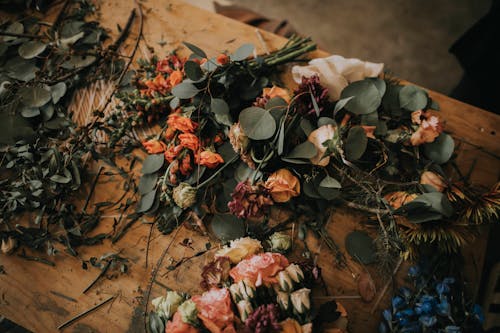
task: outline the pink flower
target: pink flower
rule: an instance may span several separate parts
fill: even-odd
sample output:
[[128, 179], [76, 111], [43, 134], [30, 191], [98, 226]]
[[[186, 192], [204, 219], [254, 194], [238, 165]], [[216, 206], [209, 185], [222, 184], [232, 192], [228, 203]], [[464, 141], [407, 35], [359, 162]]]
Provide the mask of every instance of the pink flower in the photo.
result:
[[231, 269], [230, 274], [234, 281], [234, 284], [244, 280], [258, 287], [263, 284], [268, 286], [273, 283], [277, 283], [277, 273], [286, 268], [289, 264], [285, 256], [278, 253], [265, 252], [267, 253], [257, 254], [248, 259], [244, 259], [233, 268]]
[[229, 333], [236, 332], [233, 323], [235, 318], [231, 306], [231, 298], [228, 289], [224, 288], [220, 289], [214, 288], [200, 295], [193, 296], [192, 300], [196, 305], [198, 312], [198, 318], [202, 321], [204, 326], [212, 333]]

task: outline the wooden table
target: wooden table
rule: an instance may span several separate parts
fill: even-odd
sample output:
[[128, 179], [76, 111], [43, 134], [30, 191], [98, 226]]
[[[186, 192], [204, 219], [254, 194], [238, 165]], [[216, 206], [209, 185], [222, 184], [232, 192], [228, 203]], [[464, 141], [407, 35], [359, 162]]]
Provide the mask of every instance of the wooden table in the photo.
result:
[[[212, 239], [182, 227], [167, 237], [153, 230], [146, 264], [146, 249], [150, 226], [138, 221], [118, 243], [112, 244], [107, 240], [101, 245], [79, 249], [79, 258], [87, 260], [113, 251], [129, 259], [129, 273], [110, 279], [102, 278], [84, 295], [82, 291], [99, 273], [98, 269], [91, 267], [87, 270], [82, 269], [80, 259], [63, 254], [57, 255], [55, 267], [33, 262], [28, 262], [16, 256], [0, 256], [0, 263], [7, 274], [0, 275], [0, 314], [35, 332], [55, 332], [61, 323], [111, 296], [116, 295], [114, 300], [63, 330], [70, 332], [128, 332], [135, 333], [144, 331], [143, 306], [151, 273], [163, 252], [167, 252], [152, 291], [152, 298], [165, 291], [162, 285], [189, 292], [197, 289], [200, 269], [209, 260], [211, 253], [187, 261], [176, 270], [168, 271], [167, 266], [205, 249], [207, 243], [218, 244]], [[155, 48], [161, 57], [185, 40], [200, 46], [212, 57], [225, 49], [232, 50], [244, 43], [253, 43], [260, 54], [264, 50], [253, 28], [227, 18], [210, 13], [178, 1], [149, 0], [140, 2], [144, 15], [144, 35], [147, 43]], [[472, 177], [473, 182], [489, 186], [498, 180], [500, 168], [500, 150], [496, 132], [500, 127], [500, 117], [431, 91], [430, 96], [441, 104], [442, 116], [446, 122], [446, 129], [452, 133], [459, 147], [459, 165], [465, 171], [477, 160]], [[335, 269], [331, 253], [324, 248], [317, 263], [322, 267], [325, 280], [332, 295], [357, 295], [357, 286], [349, 271]], [[380, 310], [385, 306], [384, 302], [371, 314], [372, 304], [366, 304], [359, 300], [343, 300], [343, 304], [349, 313], [350, 332], [374, 332], [380, 318]], [[131, 11], [135, 6], [134, 2], [114, 0], [101, 3], [101, 22], [112, 31], [111, 35], [117, 37], [117, 24], [123, 27]], [[339, 209], [333, 216], [328, 228], [330, 235], [343, 248], [345, 235], [352, 230], [363, 228], [359, 223], [364, 216], [345, 209]], [[122, 177], [100, 177], [92, 200], [97, 202], [119, 197], [121, 192]], [[472, 272], [479, 274], [483, 260], [485, 243], [481, 236], [465, 250], [466, 262], [478, 265]], [[265, 42], [271, 50], [284, 44], [285, 39], [262, 31]], [[114, 211], [109, 211], [96, 232], [108, 232], [112, 229]], [[375, 278], [376, 286], [380, 289], [386, 283], [373, 267], [368, 267]], [[141, 42], [138, 57], [144, 57], [149, 54], [145, 43]], [[349, 260], [349, 265], [356, 274], [363, 269], [356, 262]], [[137, 35], [131, 33], [126, 50], [130, 51]], [[318, 241], [309, 236], [310, 249], [318, 249]], [[189, 237], [193, 242], [191, 247], [181, 246], [180, 242]], [[470, 277], [473, 286], [480, 280], [478, 275]], [[324, 52], [318, 51], [310, 56], [318, 57], [327, 56]], [[87, 183], [80, 197], [85, 198], [89, 188]], [[138, 20], [134, 21], [132, 31], [138, 31]], [[168, 43], [161, 48], [157, 42], [163, 40]], [[399, 278], [405, 274], [401, 269]], [[391, 293], [389, 289], [386, 301]]]

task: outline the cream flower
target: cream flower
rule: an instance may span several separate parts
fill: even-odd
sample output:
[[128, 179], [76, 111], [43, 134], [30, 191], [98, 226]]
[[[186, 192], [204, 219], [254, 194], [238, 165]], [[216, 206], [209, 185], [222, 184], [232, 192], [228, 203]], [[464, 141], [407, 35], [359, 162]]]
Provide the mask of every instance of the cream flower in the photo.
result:
[[310, 309], [310, 294], [311, 290], [307, 288], [303, 288], [294, 292], [290, 295], [292, 303], [293, 306], [295, 311], [299, 314], [303, 314], [304, 313]]
[[174, 291], [168, 291], [166, 295], [158, 297], [152, 300], [152, 304], [156, 312], [162, 317], [166, 319], [170, 319], [177, 310], [177, 309], [184, 299], [180, 294]]
[[224, 256], [229, 258], [234, 265], [238, 263], [245, 258], [261, 251], [262, 250], [262, 246], [260, 241], [253, 239], [249, 237], [246, 237], [231, 241], [230, 245], [229, 247], [225, 247], [216, 252], [215, 257], [220, 257]]
[[315, 147], [317, 151], [316, 155], [310, 159], [311, 163], [315, 165], [324, 166], [328, 165], [330, 158], [329, 156], [323, 157], [328, 147], [322, 146], [324, 142], [333, 138], [335, 133], [335, 129], [333, 125], [329, 124], [320, 127], [310, 133], [308, 139]]

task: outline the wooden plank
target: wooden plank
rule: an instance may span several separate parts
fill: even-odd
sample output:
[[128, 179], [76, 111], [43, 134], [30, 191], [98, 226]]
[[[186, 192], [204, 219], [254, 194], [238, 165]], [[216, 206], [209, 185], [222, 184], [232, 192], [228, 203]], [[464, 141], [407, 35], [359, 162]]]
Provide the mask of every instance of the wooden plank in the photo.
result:
[[[55, 258], [56, 268], [37, 263], [29, 263], [18, 257], [0, 256], [0, 265], [4, 266], [7, 275], [0, 275], [0, 313], [34, 332], [55, 332], [57, 327], [71, 317], [91, 307], [112, 295], [118, 295], [115, 300], [63, 331], [74, 332], [90, 329], [94, 332], [143, 332], [144, 326], [141, 305], [151, 272], [165, 249], [170, 247], [159, 270], [158, 283], [191, 292], [198, 288], [199, 272], [204, 263], [208, 261], [211, 253], [191, 259], [174, 271], [169, 271], [168, 266], [204, 250], [208, 241], [217, 246], [214, 240], [183, 227], [169, 236], [163, 236], [154, 231], [149, 251], [149, 263], [147, 267], [145, 253], [150, 226], [138, 221], [122, 239], [115, 244], [105, 241], [103, 245], [79, 249], [79, 259], [61, 253]], [[209, 13], [178, 1], [147, 0], [141, 3], [144, 13], [144, 33], [148, 44], [154, 47], [160, 57], [178, 46], [183, 41], [189, 41], [199, 46], [212, 56], [226, 49], [233, 50], [243, 43], [253, 43], [260, 54], [263, 50], [253, 28], [220, 16]], [[494, 132], [499, 128], [499, 117], [436, 93], [429, 92], [441, 104], [442, 114], [447, 122], [446, 126], [456, 137], [483, 148], [486, 153], [473, 148], [469, 145], [461, 150], [462, 160], [470, 164], [475, 159], [479, 161], [474, 173], [474, 180], [488, 186], [498, 179], [499, 161], [491, 156], [500, 154]], [[81, 269], [81, 259], [87, 260], [93, 256], [97, 257], [110, 252], [114, 252], [130, 259], [128, 273], [115, 278], [103, 278], [85, 294], [81, 293], [99, 273], [98, 269], [92, 267], [87, 270]], [[335, 267], [331, 253], [323, 246], [317, 263], [322, 267], [330, 293], [334, 295], [352, 295], [357, 293], [356, 283], [348, 270], [340, 270]], [[350, 332], [373, 332], [379, 320], [379, 312], [370, 313], [371, 304], [365, 304], [358, 300], [342, 301], [350, 314]], [[346, 209], [338, 209], [334, 215], [328, 229], [335, 241], [342, 247], [346, 233], [361, 228], [362, 215]], [[101, 3], [101, 21], [111, 30], [111, 36], [117, 36], [116, 24], [124, 25], [130, 12], [134, 7], [134, 3], [115, 0]], [[92, 203], [119, 197], [124, 179], [118, 176], [100, 178]], [[118, 215], [118, 211], [108, 211], [96, 233], [109, 232], [113, 227], [113, 215]], [[267, 46], [272, 50], [284, 44], [284, 39], [262, 31]], [[370, 268], [379, 290], [385, 283], [374, 267]], [[356, 274], [363, 269], [349, 258], [349, 265]], [[165, 290], [155, 282], [152, 297], [157, 296]], [[318, 252], [319, 245], [316, 239], [309, 237], [309, 245]], [[138, 57], [148, 56], [148, 49], [142, 43]], [[179, 245], [185, 237], [193, 241], [191, 248]], [[480, 256], [485, 250], [475, 246], [473, 253], [479, 253], [479, 268], [483, 264]], [[55, 294], [51, 291], [74, 298], [76, 303]], [[168, 41], [164, 48], [156, 44], [160, 40]], [[325, 52], [317, 51], [313, 56], [326, 56]], [[88, 186], [80, 197], [85, 197]], [[290, 76], [285, 81], [290, 84]]]

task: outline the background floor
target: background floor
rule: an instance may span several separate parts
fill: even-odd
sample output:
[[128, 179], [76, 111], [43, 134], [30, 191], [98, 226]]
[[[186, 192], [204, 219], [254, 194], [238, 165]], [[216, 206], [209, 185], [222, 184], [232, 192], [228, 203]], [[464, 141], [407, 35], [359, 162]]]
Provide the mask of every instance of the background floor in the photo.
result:
[[[457, 39], [481, 17], [486, 13], [491, 3], [489, 0], [312, 0], [288, 0], [284, 1], [270, 0], [219, 0], [219, 3], [241, 5], [269, 17], [281, 20], [286, 19], [301, 33], [311, 37], [325, 50], [331, 53], [376, 62], [383, 62], [395, 75], [436, 91], [448, 94], [459, 81], [462, 71], [458, 63], [448, 50], [452, 43]], [[191, 3], [209, 10], [213, 9], [212, 0], [186, 0]]]

